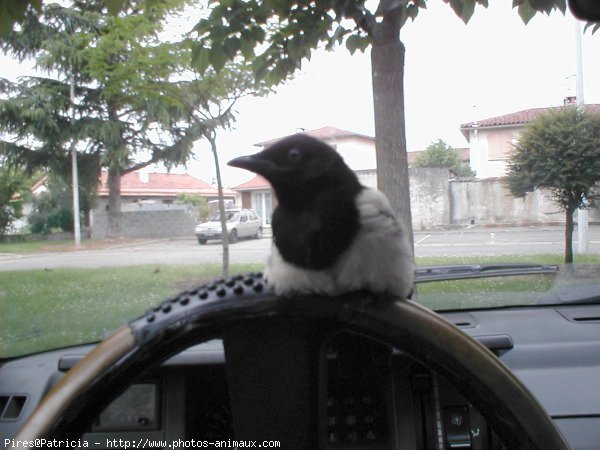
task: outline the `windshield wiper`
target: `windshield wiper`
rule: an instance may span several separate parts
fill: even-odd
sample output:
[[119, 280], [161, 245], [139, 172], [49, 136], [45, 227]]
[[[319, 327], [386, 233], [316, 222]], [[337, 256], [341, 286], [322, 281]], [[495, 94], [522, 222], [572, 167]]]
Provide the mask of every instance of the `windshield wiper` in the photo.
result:
[[540, 274], [556, 274], [558, 271], [558, 265], [548, 265], [524, 263], [492, 263], [494, 264], [454, 265], [424, 266], [418, 267], [415, 271], [415, 281], [418, 283], [422, 282], [441, 281], [463, 279], [493, 277]]

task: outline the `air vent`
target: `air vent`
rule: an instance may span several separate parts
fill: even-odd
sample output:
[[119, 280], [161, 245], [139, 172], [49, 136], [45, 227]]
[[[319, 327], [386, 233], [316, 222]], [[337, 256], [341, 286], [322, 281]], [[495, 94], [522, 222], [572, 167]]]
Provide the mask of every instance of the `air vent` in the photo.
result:
[[477, 324], [475, 319], [472, 315], [468, 313], [459, 312], [457, 313], [448, 313], [442, 314], [444, 317], [455, 325], [460, 328], [474, 328]]
[[587, 323], [585, 322], [589, 323], [593, 322], [600, 323], [600, 316], [591, 316], [587, 317], [573, 317], [574, 322]]
[[9, 421], [18, 420], [20, 417], [26, 402], [28, 396], [22, 395], [0, 395], [0, 421]]
[[591, 306], [580, 306], [557, 308], [558, 312], [569, 321], [582, 324], [596, 324], [600, 323], [600, 308], [596, 305]]

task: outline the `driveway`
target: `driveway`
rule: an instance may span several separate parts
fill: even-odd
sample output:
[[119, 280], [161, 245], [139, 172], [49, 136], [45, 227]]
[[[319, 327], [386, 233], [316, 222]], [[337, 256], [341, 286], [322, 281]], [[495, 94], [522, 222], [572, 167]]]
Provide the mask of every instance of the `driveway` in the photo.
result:
[[[199, 246], [195, 237], [187, 239], [172, 239], [150, 240], [106, 247], [106, 248], [89, 250], [57, 251], [41, 253], [31, 253], [19, 255], [11, 254], [0, 254], [0, 270], [5, 271], [35, 269], [51, 269], [61, 267], [93, 268], [97, 267], [110, 266], [114, 267], [135, 265], [158, 264], [174, 265], [181, 264], [185, 265], [192, 264], [220, 263], [222, 259], [222, 249], [220, 241], [210, 241], [207, 245]], [[269, 252], [270, 246], [270, 238], [265, 238], [258, 240], [246, 240], [230, 245], [230, 263], [248, 263], [264, 261]]]

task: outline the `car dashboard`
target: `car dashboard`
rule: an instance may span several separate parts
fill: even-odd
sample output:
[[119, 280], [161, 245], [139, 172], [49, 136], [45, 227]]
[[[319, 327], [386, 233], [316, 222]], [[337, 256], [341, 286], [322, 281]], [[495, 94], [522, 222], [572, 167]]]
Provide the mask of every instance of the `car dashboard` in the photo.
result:
[[[318, 415], [320, 449], [399, 449], [436, 450], [454, 449], [499, 450], [504, 448], [497, 437], [463, 394], [430, 369], [407, 354], [363, 335], [342, 330], [327, 338], [317, 356], [320, 369]], [[494, 352], [532, 392], [548, 412], [573, 449], [583, 450], [600, 449], [600, 305], [595, 305], [517, 307], [446, 312], [440, 314]], [[233, 447], [235, 438], [229, 402], [224, 350], [220, 339], [192, 346], [141, 375], [96, 418], [80, 441], [66, 442], [63, 446], [87, 446], [100, 449], [133, 448]], [[7, 361], [0, 366], [0, 434], [4, 448], [16, 448], [12, 438], [45, 395], [93, 346], [86, 345], [31, 355]], [[278, 448], [277, 441], [266, 441], [256, 446]]]

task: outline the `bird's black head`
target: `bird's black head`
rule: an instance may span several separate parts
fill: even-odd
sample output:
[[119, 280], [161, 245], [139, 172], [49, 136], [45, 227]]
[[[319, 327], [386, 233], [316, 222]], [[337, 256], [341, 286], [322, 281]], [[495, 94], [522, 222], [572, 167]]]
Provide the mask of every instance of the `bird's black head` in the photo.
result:
[[297, 134], [281, 140], [262, 151], [253, 155], [236, 158], [229, 162], [231, 166], [243, 168], [264, 176], [272, 185], [280, 201], [284, 201], [286, 197], [299, 195], [310, 196], [311, 192], [317, 192], [325, 188], [345, 182], [358, 183], [355, 175], [345, 163], [340, 155], [329, 145], [319, 140], [303, 134]]

